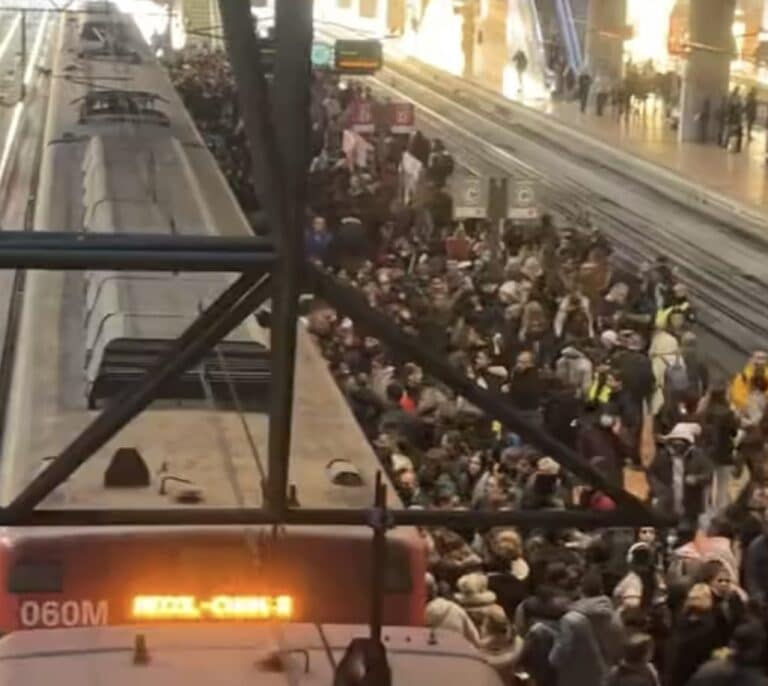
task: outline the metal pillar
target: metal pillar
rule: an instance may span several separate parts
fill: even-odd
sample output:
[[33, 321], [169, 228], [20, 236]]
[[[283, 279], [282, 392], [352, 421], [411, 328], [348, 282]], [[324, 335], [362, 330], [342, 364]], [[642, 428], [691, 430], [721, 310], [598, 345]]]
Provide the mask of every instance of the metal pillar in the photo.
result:
[[269, 95], [248, 0], [220, 0], [220, 8], [229, 57], [237, 85], [244, 125], [252, 155], [255, 187], [273, 230], [279, 252], [273, 301], [273, 321], [271, 329], [272, 379], [270, 415], [267, 498], [269, 509], [279, 513], [286, 509], [288, 462], [292, 413], [298, 290], [302, 266], [303, 228], [309, 131], [312, 25], [312, 0], [297, 0], [276, 3], [276, 65], [273, 89], [274, 107], [270, 116]]
[[385, 595], [385, 574], [387, 558], [387, 549], [386, 530], [388, 523], [388, 512], [386, 503], [387, 493], [387, 488], [383, 480], [381, 472], [376, 473], [374, 509], [370, 524], [373, 529], [372, 576], [371, 588], [372, 592], [371, 618], [370, 622], [371, 638], [377, 641], [381, 641]]
[[313, 0], [293, 0], [289, 2], [277, 2], [275, 6], [275, 27], [276, 61], [273, 89], [273, 118], [281, 124], [277, 129], [279, 147], [284, 166], [285, 189], [289, 199], [286, 221], [278, 238], [277, 284], [273, 299], [273, 324], [271, 331], [272, 378], [268, 450], [269, 458], [268, 494], [270, 505], [280, 512], [286, 508], [295, 372], [296, 336], [298, 305], [303, 264], [303, 234], [305, 218], [306, 188], [310, 146], [311, 52], [313, 33]]
[[717, 140], [721, 128], [719, 120], [726, 105], [730, 76], [730, 65], [735, 45], [732, 33], [732, 27], [735, 15], [736, 0], [690, 0], [689, 30], [690, 34], [689, 53], [685, 68], [681, 98], [679, 136], [681, 141], [709, 142]]
[[261, 53], [253, 27], [253, 21], [248, 0], [219, 0], [227, 52], [235, 80], [244, 128], [252, 158], [251, 170], [255, 189], [275, 237], [283, 232], [289, 215], [287, 197], [284, 186], [284, 171], [277, 140], [277, 128], [272, 120], [269, 104], [269, 91], [261, 59]]
[[586, 45], [586, 61], [588, 70], [593, 78], [602, 76], [613, 82], [622, 76], [623, 62], [623, 34], [626, 23], [626, 0], [589, 0], [587, 24]]
[[269, 296], [270, 277], [266, 276], [257, 281], [251, 275], [243, 275], [225, 291], [205, 311], [148, 370], [137, 385], [124, 391], [83, 430], [44, 471], [39, 474], [16, 496], [2, 514], [12, 520], [27, 516], [38, 504], [132, 419], [151, 403], [160, 387], [196, 363], [217, 343], [235, 328]]

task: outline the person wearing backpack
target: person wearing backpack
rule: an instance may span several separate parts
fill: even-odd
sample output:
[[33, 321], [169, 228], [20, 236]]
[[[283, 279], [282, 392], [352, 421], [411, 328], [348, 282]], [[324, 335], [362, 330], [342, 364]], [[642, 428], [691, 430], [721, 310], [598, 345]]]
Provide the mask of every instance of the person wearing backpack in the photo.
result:
[[[668, 368], [679, 366], [678, 362], [682, 358], [678, 338], [664, 330], [654, 332], [649, 348], [648, 355], [650, 359], [655, 383], [650, 409], [653, 416], [657, 416], [659, 412], [665, 404], [668, 398], [668, 394], [666, 388]], [[684, 380], [678, 378], [675, 382], [675, 386], [681, 387]], [[677, 376], [677, 367], [674, 373]]]
[[665, 359], [664, 363], [666, 367], [664, 375], [664, 395], [667, 400], [673, 397], [681, 397], [687, 395], [691, 387], [691, 381], [688, 368], [682, 354], [678, 352], [674, 359], [670, 362]]

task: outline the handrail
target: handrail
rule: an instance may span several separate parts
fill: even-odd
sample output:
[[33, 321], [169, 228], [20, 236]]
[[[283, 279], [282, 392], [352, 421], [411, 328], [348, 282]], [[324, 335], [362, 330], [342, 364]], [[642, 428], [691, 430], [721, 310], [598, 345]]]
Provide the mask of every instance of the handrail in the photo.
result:
[[555, 5], [568, 63], [576, 74], [581, 70], [583, 65], [582, 52], [578, 34], [575, 27], [575, 22], [572, 11], [570, 0], [555, 0]]

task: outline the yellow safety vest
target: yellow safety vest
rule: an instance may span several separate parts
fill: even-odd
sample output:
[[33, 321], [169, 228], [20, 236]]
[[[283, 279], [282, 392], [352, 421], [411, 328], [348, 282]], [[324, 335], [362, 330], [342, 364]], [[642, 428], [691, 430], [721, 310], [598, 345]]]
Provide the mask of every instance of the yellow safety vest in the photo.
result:
[[665, 308], [658, 309], [655, 316], [654, 324], [657, 329], [666, 329], [670, 317], [672, 313], [677, 312], [686, 313], [690, 308], [690, 302], [684, 302], [684, 303]]
[[611, 396], [611, 388], [604, 383], [597, 380], [593, 381], [593, 382], [588, 390], [587, 397], [590, 402], [603, 405], [609, 403]]

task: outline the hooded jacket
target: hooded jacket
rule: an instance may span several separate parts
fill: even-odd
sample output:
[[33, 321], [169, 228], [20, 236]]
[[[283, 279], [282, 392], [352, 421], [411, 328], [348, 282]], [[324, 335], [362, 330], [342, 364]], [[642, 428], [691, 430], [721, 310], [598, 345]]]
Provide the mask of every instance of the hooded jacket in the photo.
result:
[[[755, 373], [755, 367], [750, 363], [745, 366], [743, 370], [732, 379], [729, 389], [729, 399], [734, 408], [740, 412], [745, 410], [748, 403], [750, 391], [751, 381]], [[767, 382], [768, 380], [768, 366], [764, 370], [764, 375]]]
[[479, 645], [480, 639], [479, 632], [464, 608], [457, 603], [441, 597], [436, 597], [427, 604], [425, 611], [425, 619], [427, 626], [436, 629], [443, 629], [456, 632], [463, 635], [465, 639], [475, 645]]
[[586, 598], [573, 604], [570, 610], [560, 619], [560, 631], [550, 654], [550, 661], [558, 671], [558, 686], [581, 686], [585, 684], [601, 684], [607, 676], [608, 671], [621, 657], [621, 641], [622, 633], [621, 624], [610, 600], [606, 595], [592, 598]]
[[768, 686], [768, 678], [757, 667], [741, 665], [730, 659], [715, 659], [709, 661], [700, 668], [686, 686]]

